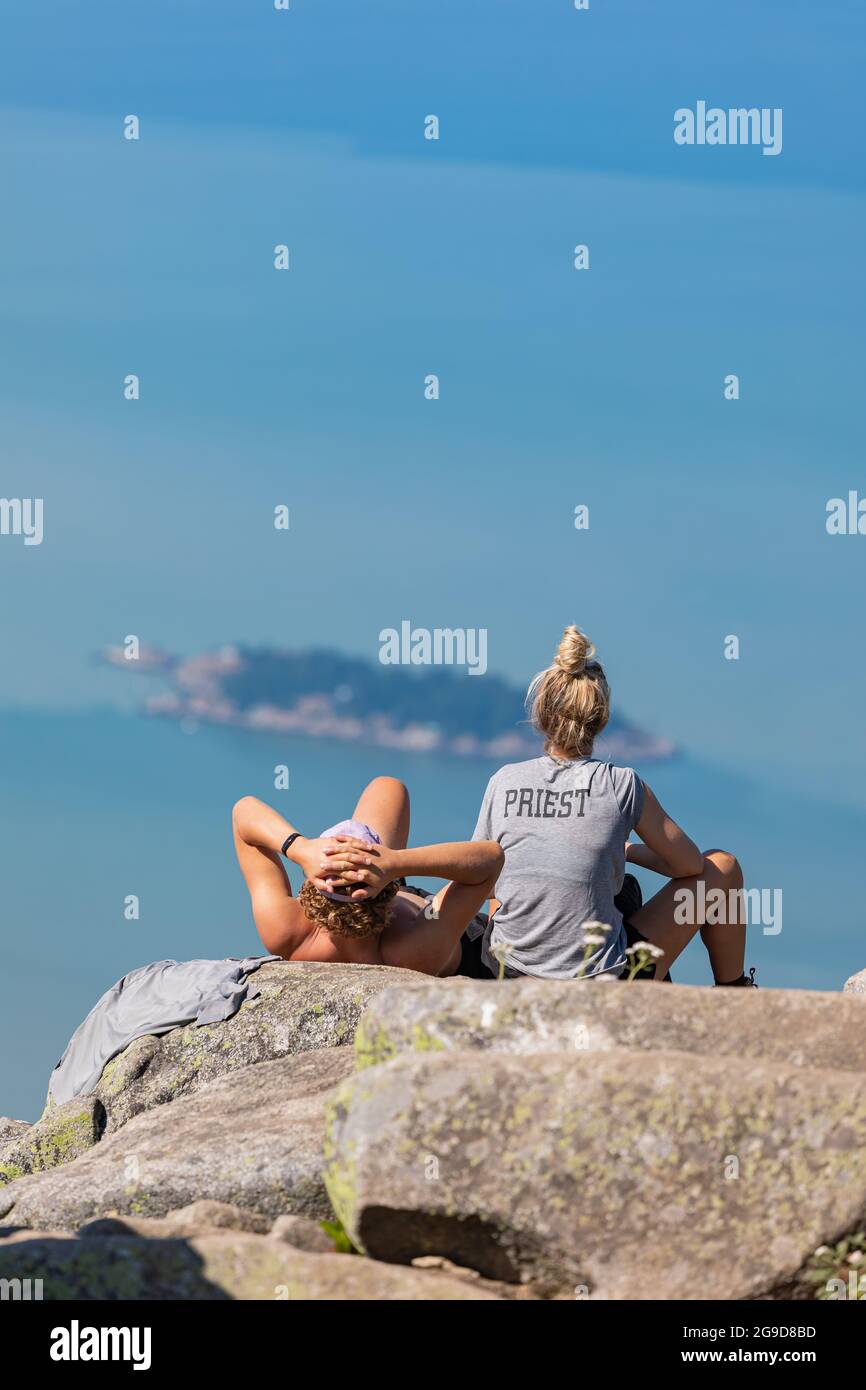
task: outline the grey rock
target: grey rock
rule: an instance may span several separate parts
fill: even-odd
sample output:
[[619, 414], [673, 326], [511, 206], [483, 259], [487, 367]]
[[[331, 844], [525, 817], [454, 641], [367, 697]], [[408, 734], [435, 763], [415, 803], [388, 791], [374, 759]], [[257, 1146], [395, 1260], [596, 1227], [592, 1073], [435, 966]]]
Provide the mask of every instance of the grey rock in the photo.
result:
[[177, 1028], [164, 1035], [141, 1037], [106, 1065], [94, 1092], [105, 1108], [107, 1133], [114, 1133], [133, 1116], [195, 1092], [211, 1081], [254, 1064], [304, 1052], [351, 1046], [359, 1018], [372, 999], [390, 983], [409, 987], [426, 979], [415, 972], [387, 967], [339, 964], [277, 962], [263, 965], [252, 978], [252, 987], [260, 991], [257, 997], [246, 1002], [232, 1018], [215, 1024]]
[[203, 1199], [234, 1205], [273, 1219], [286, 1212], [319, 1218], [331, 1215], [321, 1176], [324, 1107], [334, 1084], [352, 1071], [352, 1050], [340, 1048], [279, 1059], [236, 1071], [194, 1094], [140, 1115], [69, 1166], [17, 1180], [2, 1190], [2, 1215], [10, 1225], [71, 1230], [100, 1217], [158, 1217]]
[[27, 1174], [47, 1170], [70, 1162], [97, 1144], [104, 1127], [104, 1114], [101, 1103], [93, 1096], [85, 1096], [47, 1109], [36, 1125], [25, 1126], [0, 1146], [0, 1188]]
[[375, 1259], [406, 1262], [436, 1254], [493, 1279], [527, 1283], [543, 1296], [630, 1299], [744, 1299], [770, 1297], [793, 1281], [818, 1246], [861, 1227], [866, 1199], [866, 1076], [845, 1072], [671, 1052], [608, 1051], [519, 1055], [475, 1052], [407, 1055], [369, 1069], [344, 1083], [332, 1103], [325, 1178], [336, 1212], [356, 1246]]
[[[256, 1212], [223, 1202], [203, 1199], [172, 1211], [161, 1217], [106, 1217], [87, 1222], [79, 1228], [78, 1235], [85, 1239], [113, 1235], [137, 1235], [150, 1238], [189, 1237], [217, 1230], [233, 1230], [263, 1234], [267, 1234], [271, 1226], [271, 1219]], [[301, 1220], [302, 1218], [282, 1217], [277, 1220]]]
[[866, 968], [848, 978], [844, 986], [844, 994], [862, 995], [866, 995]]
[[189, 1239], [148, 1240], [129, 1236], [108, 1236], [85, 1240], [31, 1232], [0, 1241], [0, 1278], [42, 1280], [44, 1300], [164, 1300], [387, 1301], [496, 1300], [496, 1291], [444, 1273], [380, 1264], [356, 1256], [307, 1253], [271, 1237], [233, 1231], [209, 1234]]
[[315, 1253], [334, 1253], [334, 1243], [319, 1223], [303, 1217], [291, 1215], [284, 1215], [277, 1218], [270, 1232], [271, 1236], [287, 1243], [299, 1249]]
[[29, 1122], [17, 1120], [0, 1115], [0, 1151], [12, 1139], [19, 1138], [32, 1127]]
[[708, 1056], [777, 1061], [786, 1065], [862, 1071], [866, 1065], [866, 1012], [857, 1000], [830, 993], [789, 990], [730, 990], [592, 981], [476, 981], [454, 979], [422, 984], [411, 991], [390, 987], [373, 1000], [356, 1032], [356, 1051], [361, 1068], [404, 1053], [471, 1050], [527, 1055], [552, 1051], [601, 1052], [620, 1047], [646, 1052], [673, 1050]]

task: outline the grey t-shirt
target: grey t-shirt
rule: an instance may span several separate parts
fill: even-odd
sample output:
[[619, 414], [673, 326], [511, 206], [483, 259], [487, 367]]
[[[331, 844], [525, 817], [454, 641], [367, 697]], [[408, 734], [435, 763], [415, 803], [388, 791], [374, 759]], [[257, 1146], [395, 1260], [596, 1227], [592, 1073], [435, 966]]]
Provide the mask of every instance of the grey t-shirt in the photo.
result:
[[[562, 978], [611, 972], [619, 975], [625, 966], [626, 935], [613, 899], [622, 886], [625, 869], [625, 843], [643, 811], [644, 786], [635, 771], [588, 758], [565, 762], [547, 756], [503, 767], [489, 780], [473, 838], [497, 840], [505, 852], [505, 863], [494, 894], [501, 904], [486, 931], [481, 955], [488, 967], [498, 973], [498, 962], [490, 948], [505, 946], [506, 973]], [[605, 923], [609, 929], [605, 945], [586, 948], [587, 923]]]

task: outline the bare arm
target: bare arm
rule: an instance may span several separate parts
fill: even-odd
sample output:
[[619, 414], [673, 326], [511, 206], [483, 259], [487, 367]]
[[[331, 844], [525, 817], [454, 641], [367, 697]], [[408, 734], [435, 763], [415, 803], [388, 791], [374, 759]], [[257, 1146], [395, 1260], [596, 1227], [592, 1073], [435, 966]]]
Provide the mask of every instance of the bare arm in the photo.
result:
[[[238, 862], [250, 894], [255, 924], [267, 951], [290, 958], [311, 930], [300, 906], [293, 898], [290, 883], [282, 861], [281, 847], [296, 830], [282, 815], [255, 797], [245, 796], [235, 804], [232, 814], [233, 835]], [[325, 849], [337, 846], [337, 840], [299, 836], [287, 850], [286, 857], [299, 866], [307, 878], [320, 888], [329, 886], [320, 875], [325, 859]]]
[[645, 783], [645, 797], [641, 816], [635, 828], [644, 845], [630, 843], [626, 847], [626, 858], [628, 862], [671, 878], [682, 878], [702, 873], [705, 859], [698, 847], [664, 810], [649, 787]]
[[383, 845], [366, 845], [358, 849], [355, 842], [337, 843], [335, 848], [326, 848], [324, 854], [328, 875], [339, 876], [340, 882], [346, 888], [355, 887], [351, 897], [359, 899], [376, 895], [392, 880], [413, 875], [445, 878], [456, 884], [473, 887], [496, 880], [504, 862], [503, 851], [496, 841], [471, 841], [440, 844], [395, 850]]
[[232, 819], [235, 832], [248, 846], [278, 854], [282, 845], [295, 829], [283, 816], [265, 803], [252, 796], [245, 796], [234, 805]]
[[[504, 855], [499, 845], [491, 841], [474, 841], [387, 852], [385, 871], [423, 875], [446, 876], [451, 880], [411, 921], [389, 923], [381, 939], [384, 963], [436, 974], [453, 974], [458, 967], [461, 953], [460, 939], [472, 918], [492, 892], [504, 861]], [[369, 891], [378, 891], [375, 882]]]
[[[364, 842], [352, 840], [348, 837], [330, 838], [309, 838], [299, 833], [289, 821], [267, 804], [252, 796], [240, 798], [233, 808], [233, 825], [238, 856], [246, 876], [245, 863], [263, 868], [262, 860], [274, 862], [285, 880], [285, 875], [281, 861], [281, 849], [287, 838], [297, 833], [297, 837], [287, 849], [285, 857], [299, 866], [306, 876], [318, 889], [330, 886], [320, 872], [328, 863], [325, 856], [342, 845], [364, 848]], [[250, 854], [243, 854], [244, 847], [254, 852]], [[287, 878], [287, 892], [291, 893]]]

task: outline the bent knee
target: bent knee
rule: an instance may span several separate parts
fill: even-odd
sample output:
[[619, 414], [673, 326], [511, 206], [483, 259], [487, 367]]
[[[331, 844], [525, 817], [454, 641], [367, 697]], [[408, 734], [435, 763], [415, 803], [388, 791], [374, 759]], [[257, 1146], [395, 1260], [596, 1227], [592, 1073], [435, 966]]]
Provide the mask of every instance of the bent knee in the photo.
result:
[[408, 789], [405, 784], [400, 779], [387, 775], [381, 775], [372, 779], [368, 786], [367, 790], [374, 789], [381, 791], [408, 797]]
[[478, 887], [483, 891], [484, 895], [482, 902], [495, 895], [495, 889], [501, 872], [501, 868]]
[[743, 887], [743, 874], [739, 862], [735, 856], [721, 849], [711, 849], [704, 851], [704, 859], [713, 864], [715, 868], [729, 886], [738, 887]]
[[238, 799], [234, 804], [232, 808], [232, 821], [236, 826], [240, 817], [247, 808], [254, 803], [256, 799], [249, 794]]

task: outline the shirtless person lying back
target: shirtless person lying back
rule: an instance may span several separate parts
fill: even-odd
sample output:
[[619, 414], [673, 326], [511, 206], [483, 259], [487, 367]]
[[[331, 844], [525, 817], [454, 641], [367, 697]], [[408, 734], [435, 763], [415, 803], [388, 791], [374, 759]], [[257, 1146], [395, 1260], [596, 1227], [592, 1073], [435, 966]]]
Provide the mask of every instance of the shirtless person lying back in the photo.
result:
[[[368, 783], [349, 821], [340, 823], [316, 838], [306, 838], [277, 812], [254, 797], [243, 797], [232, 809], [236, 854], [250, 894], [256, 928], [267, 951], [291, 961], [327, 961], [398, 966], [441, 977], [457, 973], [461, 960], [461, 937], [472, 918], [491, 895], [503, 863], [503, 852], [494, 841], [460, 842], [407, 849], [410, 813], [408, 791], [402, 783], [385, 775]], [[404, 887], [406, 878], [417, 875], [451, 880], [431, 900]], [[298, 898], [294, 899], [282, 856], [300, 866], [306, 878]]]

